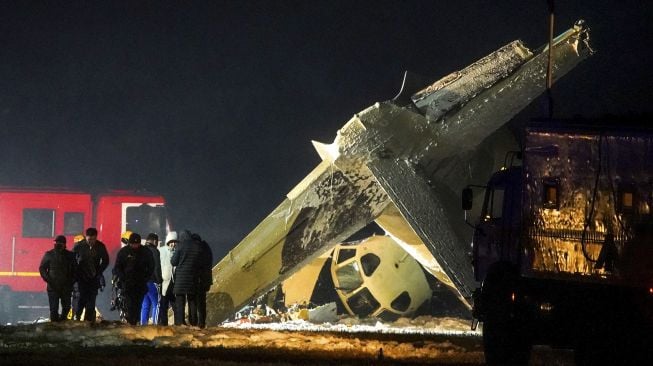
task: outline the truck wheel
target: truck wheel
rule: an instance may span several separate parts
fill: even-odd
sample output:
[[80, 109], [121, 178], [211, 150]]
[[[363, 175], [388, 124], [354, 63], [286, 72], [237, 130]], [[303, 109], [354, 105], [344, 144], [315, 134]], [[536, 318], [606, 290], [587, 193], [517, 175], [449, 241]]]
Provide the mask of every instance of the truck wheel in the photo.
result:
[[485, 359], [488, 365], [527, 365], [530, 359], [531, 344], [519, 325], [515, 324], [515, 319], [508, 319], [488, 318], [483, 325], [483, 339]]
[[484, 352], [487, 365], [504, 365], [509, 364], [514, 365], [527, 364], [530, 358], [531, 348], [531, 342], [529, 334], [529, 322], [527, 318], [517, 305], [512, 302], [510, 294], [517, 289], [518, 283], [517, 273], [512, 266], [501, 263], [488, 272], [482, 288], [483, 304], [485, 308], [485, 317], [483, 325], [483, 334]]

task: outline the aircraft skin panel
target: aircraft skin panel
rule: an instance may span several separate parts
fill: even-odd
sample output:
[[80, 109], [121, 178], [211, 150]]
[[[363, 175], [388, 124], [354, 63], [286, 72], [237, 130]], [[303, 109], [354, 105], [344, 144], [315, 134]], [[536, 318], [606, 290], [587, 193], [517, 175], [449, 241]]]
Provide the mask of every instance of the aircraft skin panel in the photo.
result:
[[312, 295], [318, 280], [321, 271], [329, 257], [329, 252], [327, 252], [303, 267], [283, 282], [282, 287], [284, 294], [284, 303], [287, 307], [293, 304], [308, 304], [311, 300]]
[[323, 162], [304, 179], [272, 213], [266, 218], [213, 268], [214, 283], [207, 295], [207, 305], [212, 310], [208, 312], [207, 324], [216, 324], [232, 315], [239, 309], [284, 280], [318, 256], [325, 253], [372, 221], [385, 207], [389, 201], [385, 193], [373, 178], [371, 172], [364, 167], [342, 170], [327, 162]]
[[417, 175], [412, 167], [405, 160], [380, 159], [368, 164], [380, 183], [386, 190], [389, 196], [414, 231], [427, 246], [443, 270], [451, 280], [461, 296], [471, 303], [472, 292], [475, 287], [475, 281], [471, 269], [471, 264], [460, 240], [455, 234], [449, 223], [449, 217], [443, 214], [444, 208], [425, 180]]
[[475, 97], [481, 89], [488, 85], [492, 85], [504, 78], [515, 70], [526, 60], [530, 59], [534, 55], [522, 42], [517, 40], [506, 45], [489, 55], [481, 59], [462, 70], [449, 74], [426, 88], [416, 93], [411, 98], [418, 109], [431, 121], [438, 121], [454, 108], [464, 104]]
[[[446, 157], [474, 148], [492, 133], [507, 122], [539, 95], [545, 91], [545, 82], [548, 57], [547, 47], [542, 47], [540, 51], [509, 75], [491, 87], [479, 91], [477, 95], [459, 108], [444, 116], [434, 132], [432, 143], [420, 158], [421, 165], [427, 166], [426, 160], [441, 160]], [[554, 83], [594, 52], [588, 45], [588, 30], [579, 26], [574, 26], [555, 39], [552, 55], [552, 75]]]

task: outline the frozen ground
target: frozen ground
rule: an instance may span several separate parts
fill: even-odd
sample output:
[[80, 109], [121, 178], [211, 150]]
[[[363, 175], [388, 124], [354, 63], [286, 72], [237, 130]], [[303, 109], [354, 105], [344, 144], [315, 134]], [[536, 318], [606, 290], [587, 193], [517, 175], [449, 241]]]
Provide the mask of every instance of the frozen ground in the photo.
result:
[[[218, 364], [233, 365], [348, 364], [352, 365], [403, 364], [484, 364], [480, 333], [470, 331], [468, 322], [461, 319], [421, 317], [413, 320], [401, 319], [394, 323], [361, 323], [353, 319], [342, 319], [336, 324], [313, 324], [303, 321], [264, 324], [234, 323], [203, 329], [188, 327], [167, 327], [157, 326], [135, 327], [115, 322], [104, 322], [91, 325], [77, 322], [49, 323], [0, 327], [0, 364], [5, 365], [74, 365], [83, 363], [97, 365], [213, 365]], [[532, 364], [568, 364], [569, 355], [545, 351]]]

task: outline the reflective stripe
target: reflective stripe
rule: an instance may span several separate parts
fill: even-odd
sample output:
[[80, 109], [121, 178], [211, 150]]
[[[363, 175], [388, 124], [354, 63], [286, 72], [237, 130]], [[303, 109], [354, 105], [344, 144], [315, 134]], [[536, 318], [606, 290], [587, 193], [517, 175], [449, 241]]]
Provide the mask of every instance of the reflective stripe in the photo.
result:
[[0, 272], [0, 276], [16, 276], [29, 277], [33, 277], [40, 276], [40, 273], [38, 272]]

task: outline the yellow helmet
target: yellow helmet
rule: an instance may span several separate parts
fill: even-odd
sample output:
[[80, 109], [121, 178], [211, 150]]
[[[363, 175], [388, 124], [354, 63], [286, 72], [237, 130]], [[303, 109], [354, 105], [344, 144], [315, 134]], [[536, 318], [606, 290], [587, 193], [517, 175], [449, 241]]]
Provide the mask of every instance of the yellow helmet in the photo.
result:
[[128, 230], [121, 235], [121, 241], [123, 244], [127, 244], [129, 240], [129, 238], [132, 234], [132, 232]]
[[74, 243], [80, 242], [81, 241], [85, 239], [85, 236], [83, 234], [79, 234], [74, 237]]

